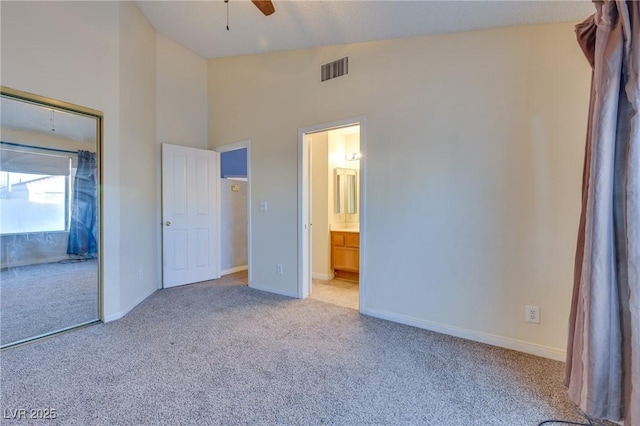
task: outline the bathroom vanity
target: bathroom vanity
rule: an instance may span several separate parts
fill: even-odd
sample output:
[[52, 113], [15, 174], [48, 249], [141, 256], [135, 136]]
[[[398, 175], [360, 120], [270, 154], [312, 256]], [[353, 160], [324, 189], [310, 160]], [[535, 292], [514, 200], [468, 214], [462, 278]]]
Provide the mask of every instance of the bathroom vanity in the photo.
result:
[[331, 265], [336, 278], [338, 278], [355, 281], [359, 281], [359, 249], [360, 245], [359, 230], [355, 229], [346, 229], [342, 230], [331, 230]]

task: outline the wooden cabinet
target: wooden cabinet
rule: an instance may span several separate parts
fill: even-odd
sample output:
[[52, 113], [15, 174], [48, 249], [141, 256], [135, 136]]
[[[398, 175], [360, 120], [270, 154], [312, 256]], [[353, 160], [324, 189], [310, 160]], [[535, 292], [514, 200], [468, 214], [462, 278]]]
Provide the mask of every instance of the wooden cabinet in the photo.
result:
[[336, 277], [339, 278], [358, 281], [359, 276], [359, 233], [353, 232], [331, 231], [331, 263]]

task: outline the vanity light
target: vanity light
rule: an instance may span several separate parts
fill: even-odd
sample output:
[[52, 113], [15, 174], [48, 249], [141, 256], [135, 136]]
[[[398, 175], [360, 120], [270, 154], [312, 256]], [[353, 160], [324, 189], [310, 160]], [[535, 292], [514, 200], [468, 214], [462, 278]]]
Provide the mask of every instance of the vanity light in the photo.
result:
[[347, 155], [347, 160], [349, 161], [353, 161], [358, 160], [362, 157], [361, 153], [357, 152], [359, 153], [351, 153]]

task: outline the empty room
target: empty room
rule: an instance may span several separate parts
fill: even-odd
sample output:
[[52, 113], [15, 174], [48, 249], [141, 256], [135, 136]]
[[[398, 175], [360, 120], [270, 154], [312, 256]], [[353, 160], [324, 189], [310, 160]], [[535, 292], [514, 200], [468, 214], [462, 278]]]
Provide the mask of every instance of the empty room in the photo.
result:
[[[637, 2], [545, 1], [57, 1], [29, 2], [0, 1], [0, 82], [2, 89], [0, 164], [0, 403], [2, 424], [318, 424], [453, 425], [640, 424], [639, 206], [638, 37], [640, 6]], [[225, 171], [220, 157], [242, 149], [242, 171]]]

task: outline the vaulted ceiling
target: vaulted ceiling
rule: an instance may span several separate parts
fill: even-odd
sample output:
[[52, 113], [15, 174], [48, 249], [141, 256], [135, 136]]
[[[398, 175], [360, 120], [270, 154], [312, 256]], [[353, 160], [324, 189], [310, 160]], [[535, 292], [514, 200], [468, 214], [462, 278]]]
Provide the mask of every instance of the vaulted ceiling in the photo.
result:
[[[227, 5], [221, 0], [189, 1], [169, 1], [136, 1], [137, 5], [159, 33], [190, 49], [204, 58], [213, 58], [330, 45], [507, 26], [551, 22], [579, 22], [595, 11], [590, 1], [356, 1], [319, 1], [303, 0], [293, 1], [273, 0], [276, 12], [267, 18], [248, 0], [229, 0], [229, 31], [226, 30]], [[31, 104], [3, 99], [2, 127], [19, 130], [24, 129], [62, 136], [79, 141], [93, 141], [95, 137], [95, 125], [91, 120], [79, 121], [77, 116], [60, 111], [52, 113], [50, 108], [35, 107]], [[10, 109], [6, 102], [15, 103]]]
[[[591, 1], [360, 1], [273, 0], [276, 12], [267, 18], [249, 0], [230, 0], [228, 5], [222, 0], [200, 1], [136, 1], [138, 7], [159, 33], [188, 48], [204, 58], [213, 58], [294, 49], [423, 35], [552, 22], [580, 22], [595, 11]], [[227, 31], [227, 6], [229, 15], [229, 31]]]

